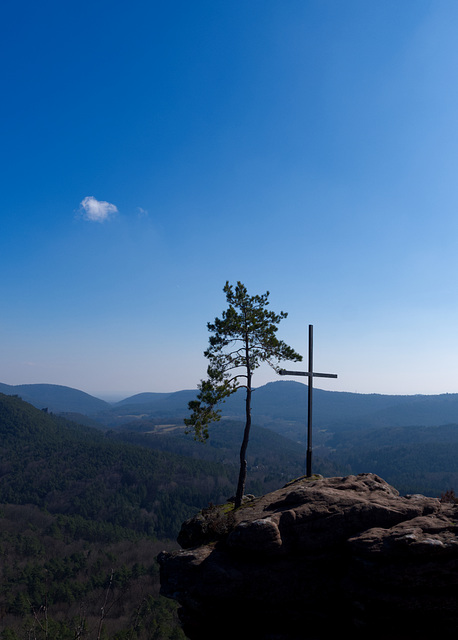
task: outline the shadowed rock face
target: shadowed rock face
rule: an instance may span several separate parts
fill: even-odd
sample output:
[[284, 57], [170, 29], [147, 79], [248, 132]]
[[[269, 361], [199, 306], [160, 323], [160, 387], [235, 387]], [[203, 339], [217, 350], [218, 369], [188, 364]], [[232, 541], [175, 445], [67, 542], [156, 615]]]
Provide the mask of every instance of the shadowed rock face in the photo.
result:
[[186, 635], [194, 640], [245, 638], [264, 640], [329, 640], [346, 632], [361, 638], [428, 638], [441, 632], [443, 638], [455, 637], [458, 626], [458, 506], [418, 495], [401, 497], [397, 491], [376, 475], [362, 474], [343, 478], [301, 478], [279, 490], [246, 503], [239, 509], [226, 515], [219, 508], [211, 508], [184, 523], [178, 539], [183, 550], [159, 555], [162, 594], [178, 601], [181, 606], [180, 614]]

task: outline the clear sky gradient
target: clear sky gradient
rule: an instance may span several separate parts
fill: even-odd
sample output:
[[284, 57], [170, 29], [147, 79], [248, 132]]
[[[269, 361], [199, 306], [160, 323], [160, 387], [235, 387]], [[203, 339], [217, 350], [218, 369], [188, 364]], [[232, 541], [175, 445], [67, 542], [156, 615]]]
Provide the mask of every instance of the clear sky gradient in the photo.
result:
[[[458, 392], [458, 3], [454, 0], [212, 0], [52, 1], [4, 2], [0, 19], [3, 98], [1, 102], [0, 381], [8, 384], [49, 383], [71, 386], [98, 395], [193, 389], [206, 372], [207, 324], [225, 309], [224, 283], [241, 280], [252, 294], [270, 291], [271, 309], [289, 312], [277, 334], [307, 358], [308, 324], [314, 324], [315, 369], [340, 376], [315, 385], [329, 390], [403, 394]], [[257, 386], [280, 378], [264, 368], [253, 379]]]

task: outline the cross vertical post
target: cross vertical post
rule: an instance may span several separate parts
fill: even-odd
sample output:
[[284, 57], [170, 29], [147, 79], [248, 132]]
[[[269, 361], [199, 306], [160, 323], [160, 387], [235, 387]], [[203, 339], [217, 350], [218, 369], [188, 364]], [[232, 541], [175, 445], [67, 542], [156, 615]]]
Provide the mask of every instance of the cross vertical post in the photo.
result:
[[313, 371], [313, 325], [309, 325], [309, 341], [308, 364], [308, 371], [304, 372], [298, 371], [287, 371], [283, 369], [279, 370], [279, 375], [295, 375], [308, 377], [308, 401], [307, 424], [307, 443], [306, 466], [306, 473], [307, 477], [311, 477], [312, 473], [312, 417], [313, 379], [315, 377], [338, 378], [337, 374], [318, 373]]
[[308, 379], [308, 408], [307, 431], [307, 443], [306, 466], [306, 474], [309, 478], [312, 474], [312, 405], [313, 383], [313, 325], [309, 325], [309, 348], [308, 371], [309, 374]]

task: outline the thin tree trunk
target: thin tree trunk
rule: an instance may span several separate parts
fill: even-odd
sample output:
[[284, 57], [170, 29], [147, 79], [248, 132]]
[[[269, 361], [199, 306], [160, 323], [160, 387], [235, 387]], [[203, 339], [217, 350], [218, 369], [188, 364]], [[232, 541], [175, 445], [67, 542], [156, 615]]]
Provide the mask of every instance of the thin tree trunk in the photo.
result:
[[252, 392], [251, 383], [251, 369], [249, 359], [249, 352], [248, 337], [246, 334], [246, 357], [247, 379], [246, 402], [246, 421], [243, 439], [240, 451], [240, 469], [234, 508], [237, 508], [241, 505], [244, 493], [247, 474], [247, 468], [246, 453], [248, 445], [251, 426], [251, 396]]

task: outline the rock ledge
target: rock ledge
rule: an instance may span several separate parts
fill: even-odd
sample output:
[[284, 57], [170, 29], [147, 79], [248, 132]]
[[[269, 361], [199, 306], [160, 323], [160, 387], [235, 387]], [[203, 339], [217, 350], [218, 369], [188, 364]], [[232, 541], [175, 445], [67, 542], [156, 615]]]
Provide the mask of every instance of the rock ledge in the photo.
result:
[[250, 637], [260, 640], [325, 640], [347, 631], [360, 638], [424, 638], [441, 633], [443, 638], [455, 637], [458, 626], [458, 505], [419, 495], [401, 497], [395, 489], [373, 473], [335, 478], [301, 478], [274, 492], [247, 502], [236, 512], [216, 507], [210, 508], [184, 523], [178, 539], [183, 550], [158, 556], [161, 569], [161, 593], [178, 601], [181, 606], [180, 615], [186, 635], [196, 640]]

